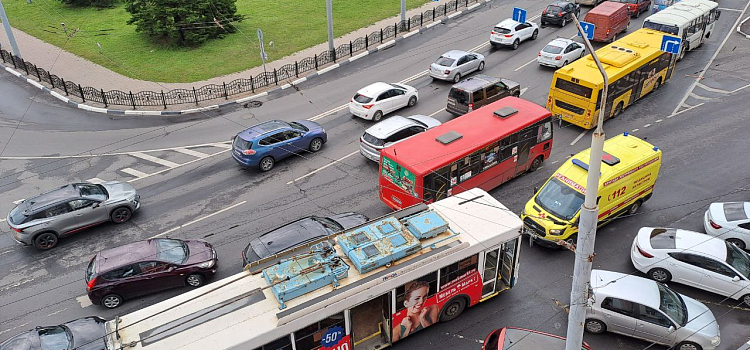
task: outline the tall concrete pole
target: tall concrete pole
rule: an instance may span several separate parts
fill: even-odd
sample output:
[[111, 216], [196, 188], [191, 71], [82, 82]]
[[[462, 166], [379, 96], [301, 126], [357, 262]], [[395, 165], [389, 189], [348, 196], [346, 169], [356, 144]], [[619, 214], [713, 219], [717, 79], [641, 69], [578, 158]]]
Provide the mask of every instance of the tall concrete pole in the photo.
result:
[[401, 22], [406, 21], [406, 0], [401, 0]]
[[592, 46], [575, 15], [573, 19], [587, 47], [603, 77], [603, 89], [597, 126], [592, 136], [585, 200], [581, 208], [580, 223], [575, 254], [575, 259], [573, 279], [570, 302], [570, 311], [568, 319], [566, 350], [580, 350], [583, 340], [584, 325], [589, 298], [590, 275], [592, 270], [598, 215], [598, 206], [597, 202], [598, 188], [605, 136], [602, 126], [605, 116], [608, 87], [608, 77]]
[[16, 42], [10, 25], [1, 0], [0, 1], [0, 20], [2, 20], [3, 26], [10, 43], [13, 53], [17, 57], [21, 58], [21, 54]]
[[328, 35], [329, 51], [333, 51], [335, 49], [334, 46], [333, 25], [332, 4], [332, 0], [326, 0], [327, 28], [328, 26]]

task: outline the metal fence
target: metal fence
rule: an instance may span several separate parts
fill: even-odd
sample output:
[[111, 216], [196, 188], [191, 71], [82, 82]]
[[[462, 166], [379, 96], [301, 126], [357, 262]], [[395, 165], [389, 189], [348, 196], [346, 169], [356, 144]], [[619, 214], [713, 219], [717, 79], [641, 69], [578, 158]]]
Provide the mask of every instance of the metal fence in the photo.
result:
[[238, 79], [218, 85], [212, 84], [190, 89], [175, 89], [167, 91], [142, 91], [138, 92], [114, 90], [106, 91], [68, 81], [14, 55], [0, 47], [0, 57], [4, 63], [10, 64], [28, 76], [47, 84], [53, 88], [64, 92], [66, 96], [76, 96], [84, 102], [91, 101], [100, 103], [107, 107], [111, 105], [129, 106], [135, 109], [139, 106], [163, 106], [164, 110], [169, 105], [187, 104], [216, 99], [227, 99], [231, 96], [249, 92], [253, 93], [259, 89], [288, 81], [310, 71], [317, 70], [328, 64], [359, 53], [398, 35], [423, 26], [480, 0], [453, 0], [405, 20], [383, 28], [368, 35], [340, 45], [333, 50], [327, 50], [320, 53], [257, 75], [248, 79]]

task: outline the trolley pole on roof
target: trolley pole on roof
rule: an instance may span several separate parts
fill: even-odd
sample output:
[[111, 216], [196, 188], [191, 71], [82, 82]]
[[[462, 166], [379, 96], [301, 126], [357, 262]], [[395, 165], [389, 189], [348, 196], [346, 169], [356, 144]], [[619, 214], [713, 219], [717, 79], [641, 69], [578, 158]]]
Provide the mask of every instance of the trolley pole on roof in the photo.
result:
[[581, 208], [580, 223], [575, 252], [575, 261], [570, 303], [570, 311], [568, 319], [566, 350], [580, 350], [582, 345], [584, 328], [586, 316], [586, 309], [589, 303], [589, 297], [590, 276], [593, 264], [595, 241], [598, 217], [598, 205], [597, 201], [601, 164], [605, 136], [602, 126], [606, 111], [608, 86], [608, 77], [577, 17], [573, 14], [573, 18], [586, 47], [592, 56], [603, 77], [603, 88], [599, 114], [596, 128], [592, 136], [585, 197], [585, 201]]

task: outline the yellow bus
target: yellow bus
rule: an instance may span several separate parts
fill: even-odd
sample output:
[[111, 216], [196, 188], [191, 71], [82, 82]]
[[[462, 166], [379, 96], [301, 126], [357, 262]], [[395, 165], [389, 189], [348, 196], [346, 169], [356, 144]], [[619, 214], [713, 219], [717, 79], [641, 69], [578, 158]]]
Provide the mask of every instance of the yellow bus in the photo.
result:
[[[664, 84], [673, 74], [675, 62], [674, 55], [661, 51], [660, 47], [664, 33], [649, 29], [640, 29], [596, 51], [598, 56], [608, 75], [609, 85], [605, 114], [609, 118], [617, 116], [626, 108], [640, 98]], [[554, 74], [547, 102], [547, 109], [553, 114], [573, 124], [589, 130], [595, 126], [599, 111], [603, 86], [603, 79], [591, 55], [560, 68]]]

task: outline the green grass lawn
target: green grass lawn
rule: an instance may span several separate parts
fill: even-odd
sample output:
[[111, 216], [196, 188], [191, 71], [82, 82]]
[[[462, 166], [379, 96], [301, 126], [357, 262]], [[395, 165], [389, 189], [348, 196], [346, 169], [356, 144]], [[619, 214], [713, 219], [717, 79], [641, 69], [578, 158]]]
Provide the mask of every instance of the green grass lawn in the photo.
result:
[[[325, 0], [237, 0], [238, 14], [246, 15], [246, 19], [237, 25], [238, 31], [221, 39], [211, 40], [198, 48], [178, 48], [156, 43], [148, 36], [135, 32], [135, 25], [125, 24], [130, 17], [121, 3], [110, 9], [80, 8], [69, 7], [56, 0], [33, 0], [31, 5], [25, 0], [3, 0], [11, 25], [44, 41], [55, 45], [126, 76], [149, 81], [170, 82], [192, 82], [232, 73], [261, 65], [256, 28], [263, 29], [267, 52], [271, 61], [327, 41]], [[334, 32], [337, 37], [400, 13], [400, 0], [333, 0]], [[406, 0], [407, 8], [415, 8], [430, 0]], [[59, 25], [64, 22], [69, 33], [78, 30], [70, 39]], [[25, 56], [32, 64], [35, 58]], [[271, 41], [275, 42], [273, 48], [267, 44]], [[101, 44], [102, 54], [96, 44]]]

